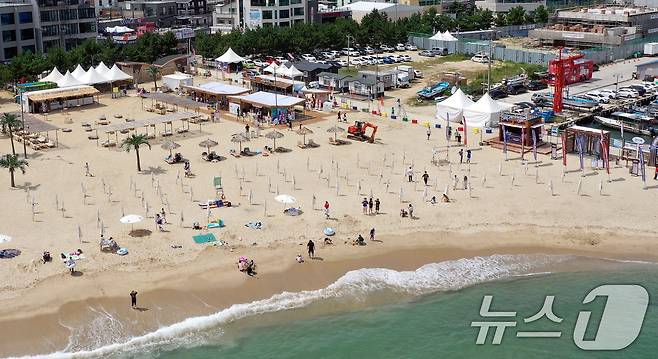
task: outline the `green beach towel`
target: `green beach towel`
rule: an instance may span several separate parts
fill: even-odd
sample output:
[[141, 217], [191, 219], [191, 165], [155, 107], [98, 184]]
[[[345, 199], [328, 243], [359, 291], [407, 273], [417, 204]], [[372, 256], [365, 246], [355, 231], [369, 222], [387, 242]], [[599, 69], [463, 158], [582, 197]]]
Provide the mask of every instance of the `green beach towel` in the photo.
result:
[[214, 235], [215, 234], [210, 233], [206, 234], [201, 234], [193, 236], [193, 239], [195, 243], [200, 244], [217, 241]]

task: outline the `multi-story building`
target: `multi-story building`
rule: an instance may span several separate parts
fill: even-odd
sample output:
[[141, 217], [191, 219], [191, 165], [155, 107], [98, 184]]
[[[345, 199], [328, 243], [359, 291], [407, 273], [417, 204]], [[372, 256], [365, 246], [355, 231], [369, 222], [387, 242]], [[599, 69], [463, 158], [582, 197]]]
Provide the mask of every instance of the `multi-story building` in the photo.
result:
[[36, 23], [37, 19], [35, 18], [32, 4], [28, 1], [23, 2], [15, 1], [12, 3], [0, 3], [0, 30], [3, 34], [0, 38], [0, 61], [8, 61], [21, 52], [25, 52], [29, 51], [33, 53], [37, 52], [38, 48], [37, 43]]
[[95, 4], [94, 0], [31, 0], [33, 5], [38, 7], [40, 24], [36, 27], [40, 29], [40, 33], [41, 51], [46, 52], [54, 48], [63, 48], [67, 50], [78, 45], [88, 39], [94, 39], [98, 36], [97, 25], [97, 18]]
[[207, 26], [211, 24], [211, 15], [208, 11], [207, 0], [130, 0], [124, 2], [124, 17], [137, 18], [142, 18], [146, 21], [154, 22], [159, 27], [171, 27], [176, 25]]
[[511, 8], [521, 6], [526, 12], [533, 11], [540, 6], [546, 7], [546, 0], [483, 0], [479, 1], [475, 1], [475, 5], [479, 8], [484, 9], [488, 9], [496, 13], [501, 13], [508, 12]]
[[318, 17], [318, 4], [317, 0], [225, 0], [224, 3], [218, 4], [213, 15], [213, 23], [214, 31], [231, 31], [229, 30], [236, 27], [245, 28], [251, 28], [273, 26], [289, 27], [299, 23], [308, 23], [316, 21]]
[[528, 35], [546, 45], [578, 47], [607, 46], [618, 46], [634, 40], [658, 34], [658, 9], [653, 8], [606, 6], [607, 7], [558, 10], [550, 25], [543, 28], [531, 30]]

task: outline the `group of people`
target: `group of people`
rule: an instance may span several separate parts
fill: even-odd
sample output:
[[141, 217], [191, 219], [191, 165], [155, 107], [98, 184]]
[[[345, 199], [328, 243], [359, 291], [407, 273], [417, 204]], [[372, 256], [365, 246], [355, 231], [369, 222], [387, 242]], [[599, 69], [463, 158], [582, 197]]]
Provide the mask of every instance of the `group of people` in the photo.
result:
[[164, 231], [163, 225], [167, 223], [166, 218], [166, 214], [164, 208], [162, 208], [160, 212], [161, 213], [156, 213], [155, 218], [155, 222], [157, 227], [159, 231]]
[[[458, 175], [454, 175], [453, 180], [453, 190], [455, 190], [458, 188], [459, 184], [459, 178], [456, 176]], [[468, 189], [468, 177], [465, 175], [464, 174], [463, 181], [463, 189], [466, 190]]]
[[255, 270], [256, 266], [254, 260], [250, 260], [247, 258], [243, 256], [241, 256], [238, 261], [238, 267], [239, 271], [243, 272], [250, 276], [253, 276], [257, 274]]
[[[469, 164], [471, 163], [472, 153], [470, 149], [469, 148], [466, 152], [466, 163]], [[460, 157], [460, 164], [462, 164], [463, 163], [464, 151], [463, 149], [460, 149], [458, 153]]]
[[379, 198], [376, 198], [373, 202], [373, 196], [368, 199], [364, 197], [362, 201], [362, 206], [363, 214], [373, 215], [374, 214], [379, 214], [381, 202], [380, 202]]
[[337, 121], [339, 122], [343, 122], [347, 123], [348, 121], [347, 116], [347, 112], [344, 112], [338, 111], [337, 117]]
[[410, 204], [412, 203], [408, 204], [407, 208], [402, 208], [400, 211], [400, 216], [404, 218], [404, 217], [408, 217], [412, 219], [415, 218], [413, 212], [414, 214], [414, 208], [412, 204]]

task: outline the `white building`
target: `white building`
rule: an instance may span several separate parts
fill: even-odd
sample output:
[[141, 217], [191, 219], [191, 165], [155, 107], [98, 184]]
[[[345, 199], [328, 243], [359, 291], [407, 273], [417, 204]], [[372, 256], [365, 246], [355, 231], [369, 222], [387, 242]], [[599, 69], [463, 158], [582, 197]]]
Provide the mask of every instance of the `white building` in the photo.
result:
[[406, 18], [423, 11], [423, 7], [419, 6], [398, 4], [396, 3], [371, 2], [367, 1], [357, 1], [359, 2], [350, 3], [338, 9], [342, 10], [345, 9], [351, 11], [352, 15], [351, 16], [353, 20], [360, 23], [363, 17], [369, 14], [374, 10], [378, 10], [379, 12], [384, 13], [393, 21], [403, 18]]
[[488, 9], [496, 13], [501, 13], [508, 12], [511, 8], [515, 7], [520, 6], [527, 12], [532, 11], [536, 9], [541, 5], [546, 6], [546, 0], [483, 0], [479, 1], [475, 1], [475, 5], [479, 8], [484, 9]]
[[298, 23], [306, 23], [313, 22], [317, 18], [318, 8], [317, 0], [226, 0], [216, 6], [213, 15], [213, 32], [227, 32], [236, 27], [245, 28], [251, 28], [273, 26], [290, 27]]

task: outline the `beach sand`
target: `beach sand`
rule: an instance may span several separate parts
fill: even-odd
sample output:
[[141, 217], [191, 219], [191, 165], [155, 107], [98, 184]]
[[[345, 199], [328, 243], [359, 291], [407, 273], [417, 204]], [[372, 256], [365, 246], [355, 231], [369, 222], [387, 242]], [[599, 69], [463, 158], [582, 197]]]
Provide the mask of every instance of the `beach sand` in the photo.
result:
[[[156, 115], [143, 111], [141, 100], [133, 96], [114, 100], [104, 95], [99, 105], [50, 114], [46, 120], [58, 126], [73, 128], [73, 133], [59, 133], [60, 148], [34, 153], [29, 149], [29, 166], [25, 175], [16, 173], [17, 189], [9, 189], [9, 173], [0, 171], [0, 200], [6, 207], [0, 214], [0, 233], [13, 237], [11, 242], [0, 244], [0, 249], [17, 248], [23, 252], [18, 258], [0, 261], [0, 356], [39, 353], [93, 347], [140, 334], [191, 316], [213, 313], [234, 303], [244, 303], [280, 292], [323, 288], [351, 269], [374, 267], [411, 270], [429, 262], [497, 253], [570, 253], [613, 258], [653, 260], [656, 252], [655, 213], [649, 206], [658, 194], [654, 186], [644, 190], [641, 180], [628, 174], [628, 169], [614, 164], [609, 178], [604, 172], [588, 169], [582, 178], [575, 156], [570, 156], [565, 179], [561, 163], [540, 155], [537, 168], [528, 152], [529, 165], [523, 166], [517, 153], [506, 162], [500, 150], [478, 146], [479, 135], [469, 134], [469, 147], [473, 152], [473, 163], [460, 165], [455, 142], [449, 150], [451, 165], [431, 165], [433, 148], [445, 160], [446, 141], [443, 131], [435, 128], [428, 142], [423, 126], [350, 111], [348, 121], [367, 120], [379, 125], [376, 144], [355, 142], [339, 147], [329, 145], [327, 129], [336, 124], [336, 113], [327, 114], [323, 121], [307, 124], [320, 148], [298, 149], [300, 136], [283, 128], [277, 129], [286, 136], [276, 142], [294, 151], [267, 157], [233, 158], [227, 153], [238, 145], [230, 142], [231, 135], [243, 131], [244, 124], [224, 118], [218, 123], [204, 124], [201, 133], [193, 124], [189, 133], [170, 138], [182, 146], [177, 150], [190, 160], [195, 177], [184, 179], [182, 165], [169, 165], [162, 160], [169, 152], [160, 148], [161, 138], [152, 141], [152, 149], [141, 148], [142, 173], [136, 173], [135, 153], [98, 147], [81, 128], [81, 122], [93, 123], [101, 114], [118, 123], [115, 114], [142, 120]], [[197, 205], [216, 196], [211, 179], [221, 175], [225, 194], [235, 207], [212, 210], [211, 218], [224, 220], [226, 228], [211, 230], [217, 238], [229, 242], [224, 247], [193, 243], [192, 222], [206, 222], [207, 212]], [[121, 256], [99, 252], [99, 215], [106, 238], [111, 236], [131, 253]], [[130, 226], [118, 223], [122, 214], [147, 215], [145, 204], [150, 206], [147, 218], [134, 228], [152, 232], [145, 237], [129, 237]], [[228, 158], [216, 164], [201, 161], [199, 142], [207, 138], [220, 142], [213, 150]], [[283, 205], [273, 200], [277, 192], [294, 196], [304, 213], [296, 218], [282, 214]], [[59, 259], [59, 252], [71, 252], [80, 247], [86, 258], [78, 262], [76, 276], [71, 276]], [[116, 336], [83, 331], [104, 313], [118, 313], [106, 324]], [[253, 258], [258, 266], [258, 275], [252, 279], [235, 269], [238, 256]], [[362, 215], [361, 200], [371, 194], [382, 201], [382, 214]], [[323, 260], [308, 260], [299, 266], [294, 260], [297, 253], [307, 256], [305, 243], [313, 239]], [[434, 107], [407, 108], [408, 118], [431, 122]], [[349, 243], [359, 234], [366, 236], [374, 226], [380, 241], [356, 248]], [[164, 207], [169, 223], [161, 233], [156, 229], [152, 215]], [[254, 150], [273, 145], [261, 129], [261, 137], [242, 144]], [[473, 190], [453, 190], [451, 177], [469, 177]], [[335, 228], [334, 245], [326, 248], [322, 242], [324, 227]], [[452, 203], [427, 204], [428, 199], [443, 193], [447, 186]], [[140, 306], [149, 310], [130, 310], [128, 292], [138, 290]], [[400, 218], [399, 211], [410, 203], [415, 207], [415, 219]], [[42, 265], [39, 257], [45, 249], [54, 255], [54, 262]], [[14, 111], [18, 108], [4, 96], [0, 111]], [[264, 228], [256, 231], [243, 225], [252, 220], [262, 220]], [[412, 165], [416, 181], [408, 184], [403, 171]], [[320, 206], [327, 200], [331, 205], [331, 218], [326, 220]], [[12, 151], [8, 138], [1, 138], [0, 154]], [[426, 194], [420, 177], [425, 170], [431, 175]], [[94, 177], [84, 177], [84, 162], [89, 162]], [[553, 183], [555, 196], [549, 194], [548, 181]], [[395, 99], [388, 99], [385, 106], [394, 106]], [[137, 191], [130, 190], [130, 182], [136, 183]], [[579, 180], [582, 194], [576, 194]], [[78, 240], [78, 225], [83, 237]]]

